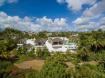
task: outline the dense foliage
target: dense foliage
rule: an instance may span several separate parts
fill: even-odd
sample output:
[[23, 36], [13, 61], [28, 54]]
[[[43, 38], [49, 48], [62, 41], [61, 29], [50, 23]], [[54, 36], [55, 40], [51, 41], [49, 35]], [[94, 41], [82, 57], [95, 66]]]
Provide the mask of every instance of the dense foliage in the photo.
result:
[[[14, 29], [8, 28], [4, 31], [0, 32], [0, 78], [105, 78], [105, 32], [100, 30], [98, 31], [87, 32], [83, 32], [77, 33], [79, 34], [78, 37], [70, 36], [73, 34], [77, 34], [76, 32], [46, 32], [46, 31], [38, 33], [33, 33], [22, 32]], [[19, 43], [22, 39], [33, 38], [40, 39], [44, 38], [45, 39], [49, 37], [50, 36], [61, 36], [70, 38], [73, 42], [74, 41], [78, 43], [78, 49], [76, 54], [73, 54], [69, 52], [66, 52], [65, 54], [58, 52], [50, 54], [46, 48], [40, 49], [35, 50], [32, 46], [28, 45], [29, 46], [25, 45], [24, 46], [17, 49], [17, 43]], [[20, 69], [14, 66], [16, 65], [13, 64], [20, 62], [22, 62], [26, 60], [31, 60], [33, 59], [38, 59], [45, 60], [45, 62], [41, 70], [40, 71], [36, 70], [31, 69], [33, 68], [27, 69]]]

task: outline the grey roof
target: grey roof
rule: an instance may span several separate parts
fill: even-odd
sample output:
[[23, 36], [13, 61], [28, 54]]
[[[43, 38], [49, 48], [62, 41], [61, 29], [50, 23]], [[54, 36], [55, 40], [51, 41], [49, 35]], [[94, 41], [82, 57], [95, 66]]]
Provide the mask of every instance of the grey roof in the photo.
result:
[[38, 45], [45, 45], [45, 42], [48, 40], [46, 39], [42, 39], [38, 40], [35, 40], [35, 44]]

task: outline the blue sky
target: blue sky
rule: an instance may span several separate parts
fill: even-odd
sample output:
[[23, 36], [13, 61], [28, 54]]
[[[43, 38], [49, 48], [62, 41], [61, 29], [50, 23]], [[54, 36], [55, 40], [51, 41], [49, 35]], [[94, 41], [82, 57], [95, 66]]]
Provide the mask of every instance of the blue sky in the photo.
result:
[[45, 30], [50, 31], [86, 31], [90, 30], [105, 29], [105, 7], [105, 0], [1, 0], [0, 3], [0, 28], [3, 28], [1, 29], [8, 27], [15, 28], [24, 31], [41, 31]]
[[66, 5], [59, 5], [56, 0], [18, 0], [18, 2], [16, 3], [10, 4], [6, 4], [0, 7], [0, 10], [3, 11], [12, 16], [16, 16], [17, 15], [21, 17], [27, 16], [34, 17], [40, 17], [47, 16], [53, 18], [55, 18], [60, 17], [58, 18], [63, 17], [68, 17], [72, 19], [77, 18], [75, 17], [79, 15], [80, 14], [75, 14], [75, 15], [74, 17], [74, 13], [68, 9], [66, 9], [68, 8], [64, 6]]

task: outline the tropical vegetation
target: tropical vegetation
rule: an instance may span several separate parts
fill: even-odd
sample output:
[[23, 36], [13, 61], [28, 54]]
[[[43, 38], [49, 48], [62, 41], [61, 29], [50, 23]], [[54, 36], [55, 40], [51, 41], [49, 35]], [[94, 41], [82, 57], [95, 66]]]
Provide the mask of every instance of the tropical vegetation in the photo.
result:
[[[47, 31], [36, 33], [21, 32], [21, 31], [9, 28], [8, 28], [1, 32], [0, 33], [0, 78], [105, 78], [105, 32], [101, 30], [88, 32], [47, 32]], [[46, 47], [43, 49], [38, 48], [36, 52], [34, 49], [33, 49], [29, 51], [28, 48], [32, 46], [28, 46], [24, 45], [23, 47], [17, 49], [17, 43], [18, 43], [23, 39], [33, 38], [40, 39], [45, 39], [49, 37], [50, 36], [61, 36], [69, 38], [70, 40], [78, 43], [78, 49], [76, 53], [74, 54], [69, 52], [63, 53], [59, 52], [51, 53], [47, 51]], [[15, 66], [16, 63], [20, 63], [24, 61], [35, 60], [33, 59], [44, 60], [44, 65], [43, 65], [41, 70], [36, 70], [31, 68], [27, 69], [21, 69]], [[76, 37], [72, 37], [72, 34], [78, 34], [78, 36]], [[49, 36], [48, 33], [51, 33]]]

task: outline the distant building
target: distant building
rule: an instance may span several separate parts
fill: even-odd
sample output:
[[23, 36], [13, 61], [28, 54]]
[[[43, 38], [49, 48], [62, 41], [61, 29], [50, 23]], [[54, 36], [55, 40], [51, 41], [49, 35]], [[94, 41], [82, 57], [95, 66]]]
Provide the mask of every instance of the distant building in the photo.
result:
[[[44, 49], [42, 48], [46, 47], [47, 48], [49, 52], [67, 52], [69, 50], [71, 52], [75, 52], [77, 48], [77, 47], [76, 43], [71, 42], [73, 43], [69, 42], [69, 39], [65, 37], [50, 37], [47, 39], [41, 39], [37, 40], [33, 39], [27, 39], [25, 43], [25, 45], [29, 46], [29, 45], [33, 48], [34, 46], [35, 50], [38, 48]], [[18, 47], [22, 47], [24, 45], [22, 44], [18, 44], [17, 43]]]

